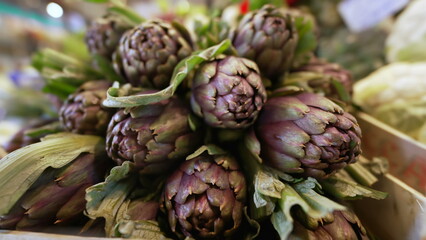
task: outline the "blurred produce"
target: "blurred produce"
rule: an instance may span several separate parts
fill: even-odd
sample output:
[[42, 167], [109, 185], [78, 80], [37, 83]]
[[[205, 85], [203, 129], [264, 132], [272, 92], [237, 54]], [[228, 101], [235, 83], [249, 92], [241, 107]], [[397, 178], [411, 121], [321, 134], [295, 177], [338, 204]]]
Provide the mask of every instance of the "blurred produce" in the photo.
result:
[[426, 69], [426, 63], [421, 62], [417, 63], [394, 63], [381, 68], [365, 78], [356, 83], [354, 87], [354, 102], [362, 107], [363, 110], [387, 124], [407, 134], [420, 142], [426, 143], [426, 112], [425, 108], [426, 100], [426, 83], [425, 79]]
[[386, 41], [386, 55], [387, 61], [392, 62], [404, 61], [415, 62], [426, 61], [426, 25], [424, 24], [426, 20], [426, 14], [424, 14], [424, 10], [426, 7], [426, 0], [416, 0], [411, 2], [407, 8], [398, 16]]

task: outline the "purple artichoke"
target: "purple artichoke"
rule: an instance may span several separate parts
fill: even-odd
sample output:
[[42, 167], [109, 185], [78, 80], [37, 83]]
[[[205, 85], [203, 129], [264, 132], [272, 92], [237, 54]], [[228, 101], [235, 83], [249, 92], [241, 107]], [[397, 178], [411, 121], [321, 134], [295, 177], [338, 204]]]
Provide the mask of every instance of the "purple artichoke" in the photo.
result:
[[122, 37], [117, 50], [113, 56], [113, 63], [115, 71], [123, 76], [130, 83], [134, 86], [139, 86], [158, 89], [164, 88], [168, 86], [174, 69], [178, 62], [191, 54], [192, 50], [190, 43], [190, 39], [185, 38], [187, 35], [180, 32], [170, 24], [160, 21], [148, 21], [126, 32]]
[[71, 132], [81, 134], [86, 134], [104, 136], [109, 122], [115, 111], [102, 106], [102, 102], [106, 99], [106, 94], [107, 90], [111, 85], [111, 83], [107, 81], [91, 81], [84, 84], [73, 94], [69, 96], [67, 100], [62, 106], [59, 113], [61, 122], [65, 129]]
[[240, 170], [235, 158], [225, 152], [213, 154], [209, 151], [200, 153], [198, 149], [198, 154], [192, 155], [170, 176], [166, 183], [164, 198], [165, 205], [168, 215], [169, 223], [173, 232], [180, 232], [188, 237], [192, 237], [196, 239], [235, 239], [235, 234], [241, 225], [244, 215], [243, 210], [246, 200], [246, 185], [244, 175]]
[[309, 88], [312, 88], [314, 92], [324, 93], [326, 97], [334, 99], [339, 99], [343, 100], [340, 95], [338, 90], [333, 82], [334, 81], [338, 82], [342, 86], [344, 91], [351, 97], [353, 91], [352, 87], [353, 83], [352, 77], [349, 71], [343, 68], [337, 63], [330, 63], [324, 60], [316, 58], [313, 58], [309, 63], [293, 71], [296, 73], [302, 74], [311, 73], [317, 73], [318, 75], [308, 80], [307, 84]]
[[299, 37], [294, 25], [294, 19], [290, 14], [285, 15], [277, 8], [271, 5], [265, 5], [259, 10], [250, 12], [243, 17], [234, 33], [231, 37], [234, 45], [240, 56], [251, 59], [257, 63], [262, 74], [272, 79], [277, 79], [286, 71], [290, 69], [293, 60]]
[[199, 116], [203, 118], [207, 124], [213, 127], [224, 128], [245, 128], [253, 124], [257, 117], [267, 97], [258, 69], [255, 63], [247, 59], [230, 56], [203, 63], [196, 72], [194, 78], [192, 85], [191, 106], [193, 111]]
[[356, 161], [361, 152], [360, 145], [361, 130], [355, 118], [330, 100], [317, 94], [309, 93], [300, 93], [293, 96], [285, 96], [272, 98], [267, 101], [255, 127], [256, 134], [261, 144], [261, 156], [265, 163], [281, 171], [292, 174], [306, 176], [311, 176], [315, 178], [324, 178], [347, 165]]
[[0, 229], [10, 229], [40, 231], [42, 228], [50, 225], [69, 222], [84, 217], [83, 213], [86, 204], [85, 195], [86, 188], [103, 180], [104, 175], [107, 169], [107, 165], [104, 161], [106, 156], [96, 156], [92, 153], [82, 153], [71, 163], [60, 169], [48, 169], [43, 174], [21, 198], [7, 215], [0, 216]]
[[369, 239], [365, 229], [358, 218], [353, 212], [349, 211], [335, 211], [330, 222], [322, 223], [316, 226], [312, 226], [306, 227], [297, 221], [295, 221], [293, 231], [288, 240], [304, 239], [309, 240], [337, 240], [341, 239], [350, 240], [365, 240]]
[[131, 25], [120, 17], [113, 14], [108, 14], [100, 18], [94, 20], [91, 25], [88, 29], [86, 33], [85, 40], [87, 47], [91, 54], [95, 55], [99, 55], [111, 60], [113, 54], [117, 47], [121, 37], [127, 30], [131, 29]]
[[120, 165], [125, 161], [132, 161], [141, 174], [157, 174], [166, 172], [174, 167], [189, 154], [202, 144], [201, 136], [199, 131], [193, 132], [190, 127], [188, 118], [191, 110], [176, 97], [171, 98], [155, 104], [146, 105], [131, 109], [130, 112], [123, 110], [118, 111], [113, 117], [108, 127], [106, 142], [108, 155]]

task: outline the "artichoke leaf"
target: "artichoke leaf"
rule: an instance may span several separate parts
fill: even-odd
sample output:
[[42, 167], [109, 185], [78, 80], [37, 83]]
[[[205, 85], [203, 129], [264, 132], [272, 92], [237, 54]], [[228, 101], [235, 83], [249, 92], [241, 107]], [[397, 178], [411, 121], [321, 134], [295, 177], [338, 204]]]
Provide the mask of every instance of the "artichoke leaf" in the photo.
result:
[[284, 240], [288, 238], [293, 229], [293, 223], [294, 221], [290, 211], [292, 207], [299, 205], [304, 213], [310, 218], [320, 222], [335, 210], [345, 210], [345, 207], [317, 193], [314, 189], [321, 186], [315, 179], [309, 177], [309, 178], [303, 181], [287, 187], [282, 192], [281, 198], [278, 201], [278, 210], [273, 213], [271, 217], [271, 221], [275, 229], [280, 236], [280, 239]]
[[105, 218], [105, 231], [107, 236], [111, 236], [114, 232], [114, 227], [117, 223], [117, 216], [122, 205], [126, 203], [126, 199], [134, 188], [136, 181], [134, 178], [129, 178], [129, 174], [131, 170], [131, 166], [130, 162], [125, 162], [120, 166], [114, 167], [104, 182], [92, 186], [86, 189], [86, 214], [90, 219]]
[[34, 138], [36, 138], [44, 135], [51, 134], [59, 133], [59, 132], [63, 131], [62, 125], [61, 125], [59, 121], [56, 121], [40, 127], [27, 130], [23, 133], [27, 136]]
[[102, 104], [107, 107], [120, 108], [134, 107], [159, 102], [173, 96], [178, 87], [193, 69], [202, 63], [223, 53], [231, 47], [231, 43], [230, 40], [226, 40], [218, 44], [202, 51], [195, 52], [190, 56], [180, 61], [175, 68], [171, 78], [170, 85], [164, 89], [153, 93], [140, 94], [129, 96], [118, 96], [119, 90], [116, 84], [107, 91], [107, 98]]
[[12, 207], [19, 199], [43, 173], [43, 171], [49, 167], [56, 168], [60, 168], [71, 162], [83, 152], [95, 153], [104, 148], [103, 139], [97, 136], [70, 134], [72, 133], [57, 133], [43, 138], [41, 142], [29, 145], [13, 152], [5, 156], [0, 163], [0, 194], [0, 215], [7, 214]]
[[127, 220], [121, 220], [115, 227], [113, 237], [134, 238], [145, 240], [167, 240], [171, 238], [165, 237], [160, 228], [158, 222], [151, 220], [139, 220], [135, 221]]
[[364, 197], [367, 197], [379, 200], [386, 198], [388, 194], [384, 192], [378, 191], [365, 186], [360, 185], [356, 182], [339, 177], [333, 176], [321, 181], [321, 185], [326, 193], [339, 199], [347, 200], [360, 199]]
[[215, 145], [211, 144], [207, 144], [209, 145], [204, 145], [199, 148], [193, 153], [187, 156], [186, 160], [189, 160], [199, 156], [205, 152], [206, 151], [207, 151], [209, 155], [214, 156], [212, 155], [217, 155], [226, 154], [226, 152], [220, 148]]

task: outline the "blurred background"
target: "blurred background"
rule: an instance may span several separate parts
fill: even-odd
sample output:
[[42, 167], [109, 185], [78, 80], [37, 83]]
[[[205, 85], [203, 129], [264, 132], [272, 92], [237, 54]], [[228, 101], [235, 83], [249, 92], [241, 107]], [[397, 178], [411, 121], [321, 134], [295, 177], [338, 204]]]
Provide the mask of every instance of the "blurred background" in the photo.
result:
[[[43, 80], [31, 65], [32, 55], [39, 49], [47, 47], [81, 58], [88, 56], [87, 50], [83, 40], [85, 30], [92, 20], [102, 16], [107, 8], [107, 4], [99, 4], [76, 0], [0, 0], [0, 7], [0, 78], [0, 144], [4, 142], [23, 125], [35, 119], [46, 117], [55, 117], [58, 101], [55, 97], [44, 94], [39, 90], [43, 88]], [[363, 78], [376, 69], [385, 64], [385, 42], [396, 18], [406, 4], [404, 4], [381, 17], [360, 28], [354, 29], [349, 28], [351, 21], [350, 14], [345, 17], [342, 3], [351, 1], [327, 0], [282, 0], [289, 7], [295, 6], [315, 16], [318, 26], [320, 39], [317, 50], [319, 56], [326, 58], [330, 61], [339, 63], [351, 71], [356, 80]], [[168, 20], [177, 19], [185, 21], [194, 17], [212, 14], [217, 9], [240, 13], [246, 11], [246, 5], [249, 1], [225, 0], [218, 1], [210, 0], [128, 0], [127, 4], [135, 11], [146, 18], [159, 17]]]

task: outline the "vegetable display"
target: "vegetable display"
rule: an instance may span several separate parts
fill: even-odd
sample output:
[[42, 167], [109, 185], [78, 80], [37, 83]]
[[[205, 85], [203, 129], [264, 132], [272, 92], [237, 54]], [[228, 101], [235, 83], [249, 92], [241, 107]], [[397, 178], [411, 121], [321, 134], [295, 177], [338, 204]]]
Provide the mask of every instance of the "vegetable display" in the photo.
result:
[[44, 90], [66, 100], [59, 112], [59, 121], [23, 132], [35, 138], [21, 143], [0, 161], [0, 182], [5, 183], [0, 185], [0, 229], [51, 231], [60, 227], [70, 227], [84, 233], [108, 237], [151, 239], [367, 239], [370, 235], [345, 201], [367, 197], [383, 200], [387, 194], [370, 188], [378, 179], [370, 170], [371, 165], [358, 161], [361, 153], [361, 129], [347, 106], [351, 103], [352, 85], [350, 73], [339, 66], [317, 58], [314, 53], [317, 41], [313, 19], [281, 6], [269, 5], [251, 6], [251, 11], [238, 14], [239, 24], [232, 26], [215, 15], [209, 22], [184, 25], [163, 20], [144, 19], [120, 1], [110, 0], [107, 15], [91, 24], [85, 39], [91, 58], [87, 61], [50, 50], [42, 50], [35, 55], [33, 63], [46, 80]]

